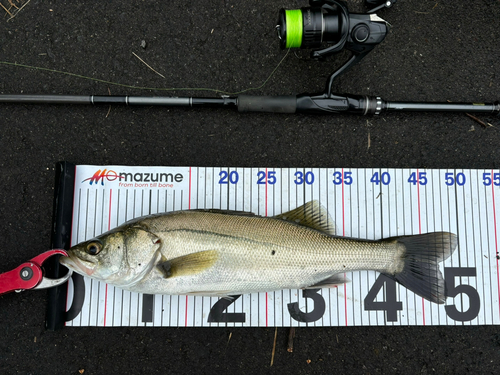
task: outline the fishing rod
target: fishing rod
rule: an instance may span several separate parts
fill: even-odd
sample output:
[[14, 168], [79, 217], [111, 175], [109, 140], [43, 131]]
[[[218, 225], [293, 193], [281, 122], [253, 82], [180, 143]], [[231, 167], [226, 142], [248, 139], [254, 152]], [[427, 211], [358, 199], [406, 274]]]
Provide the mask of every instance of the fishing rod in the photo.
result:
[[226, 96], [219, 98], [187, 97], [183, 98], [169, 97], [117, 96], [55, 95], [0, 95], [0, 102], [21, 103], [70, 104], [114, 104], [185, 107], [234, 107], [240, 112], [304, 113], [326, 114], [344, 113], [364, 115], [377, 115], [383, 112], [405, 112], [412, 111], [417, 112], [421, 111], [432, 112], [459, 112], [493, 114], [500, 114], [500, 103], [442, 103], [396, 102], [383, 100], [379, 97], [352, 95], [348, 94], [342, 95], [328, 95], [323, 94], [312, 96], [304, 94], [295, 96], [263, 96], [239, 95], [234, 97]]
[[493, 114], [500, 114], [500, 103], [459, 103], [437, 102], [409, 102], [387, 101], [376, 96], [372, 96], [332, 93], [334, 80], [365, 57], [374, 48], [383, 41], [389, 30], [389, 24], [374, 13], [384, 8], [390, 8], [397, 0], [365, 0], [367, 4], [374, 7], [366, 13], [350, 13], [344, 0], [309, 0], [309, 6], [296, 10], [280, 10], [276, 28], [282, 49], [299, 48], [312, 49], [311, 58], [320, 60], [346, 49], [352, 53], [348, 61], [330, 75], [323, 93], [282, 96], [263, 96], [251, 95], [223, 96], [214, 98], [194, 97], [165, 97], [85, 95], [0, 95], [0, 102], [6, 103], [65, 104], [115, 104], [181, 107], [231, 107], [243, 112], [300, 113], [327, 114], [345, 113], [363, 115], [377, 115], [383, 112], [459, 112]]

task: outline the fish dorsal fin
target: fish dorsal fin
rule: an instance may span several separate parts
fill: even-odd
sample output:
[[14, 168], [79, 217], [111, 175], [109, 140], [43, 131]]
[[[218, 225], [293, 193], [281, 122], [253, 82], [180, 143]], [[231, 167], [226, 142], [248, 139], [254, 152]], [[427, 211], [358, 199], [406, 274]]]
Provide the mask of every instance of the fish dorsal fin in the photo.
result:
[[327, 209], [320, 204], [316, 199], [292, 210], [275, 216], [274, 218], [283, 220], [295, 223], [312, 228], [330, 235], [335, 235], [336, 233], [335, 223], [334, 222], [328, 213]]
[[160, 261], [156, 267], [161, 271], [165, 278], [194, 275], [199, 273], [211, 267], [216, 261], [218, 257], [218, 250], [206, 250], [182, 256], [168, 260]]

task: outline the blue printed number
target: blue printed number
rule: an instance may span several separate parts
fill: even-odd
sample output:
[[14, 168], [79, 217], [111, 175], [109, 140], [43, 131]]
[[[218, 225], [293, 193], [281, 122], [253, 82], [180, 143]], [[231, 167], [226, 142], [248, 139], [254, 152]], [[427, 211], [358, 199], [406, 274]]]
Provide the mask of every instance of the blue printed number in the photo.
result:
[[238, 182], [239, 178], [239, 176], [237, 172], [235, 171], [230, 172], [230, 173], [226, 171], [222, 171], [219, 173], [220, 181], [219, 179], [219, 184], [228, 184], [228, 182], [232, 184], [236, 184]]
[[299, 171], [294, 174], [295, 178], [296, 177], [294, 181], [296, 183], [294, 184], [300, 185], [304, 183], [304, 182], [309, 185], [311, 185], [314, 181], [314, 176], [313, 172], [306, 172], [305, 174], [302, 172]]
[[465, 184], [466, 180], [464, 173], [459, 173], [454, 176], [454, 174], [450, 172], [449, 172], [445, 174], [445, 182], [447, 186], [452, 186], [456, 183], [457, 185], [462, 186]]
[[[486, 186], [491, 186], [492, 180], [492, 173], [486, 172], [484, 173], [483, 174], [483, 184]], [[500, 173], [494, 173], [493, 176], [493, 184], [496, 186], [500, 186]]]
[[[272, 185], [276, 183], [276, 172], [274, 171], [269, 171], [267, 174], [267, 183]], [[257, 175], [258, 179], [257, 184], [266, 184], [266, 174], [264, 171], [260, 171]]]
[[390, 175], [388, 172], [384, 172], [380, 174], [380, 179], [379, 176], [379, 172], [375, 172], [372, 177], [370, 181], [371, 182], [377, 184], [375, 185], [379, 185], [379, 183], [382, 183], [383, 185], [387, 185], [390, 183], [391, 179]]
[[414, 184], [412, 185], [416, 185], [418, 183], [420, 185], [426, 185], [428, 181], [426, 176], [426, 172], [420, 172], [418, 173], [418, 177], [417, 179], [417, 174], [416, 172], [412, 172], [408, 180], [408, 182]]
[[344, 172], [344, 175], [342, 179], [342, 173], [340, 172], [334, 172], [333, 175], [333, 183], [336, 185], [341, 185], [343, 181], [345, 185], [351, 185], [353, 181], [352, 174], [352, 172]]

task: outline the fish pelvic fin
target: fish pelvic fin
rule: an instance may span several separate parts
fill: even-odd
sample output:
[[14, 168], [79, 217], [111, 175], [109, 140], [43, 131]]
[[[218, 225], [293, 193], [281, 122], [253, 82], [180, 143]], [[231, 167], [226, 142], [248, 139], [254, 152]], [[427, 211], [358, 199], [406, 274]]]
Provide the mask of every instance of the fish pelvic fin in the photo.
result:
[[322, 206], [318, 200], [313, 200], [301, 206], [296, 208], [293, 210], [274, 216], [274, 218], [291, 222], [323, 232], [330, 235], [336, 235], [336, 227], [334, 222], [326, 208]]
[[434, 303], [443, 304], [446, 298], [445, 285], [443, 277], [439, 269], [439, 262], [447, 259], [453, 252], [457, 246], [457, 235], [447, 232], [435, 232], [419, 235], [388, 238], [384, 241], [395, 241], [402, 246], [402, 250], [399, 254], [400, 258], [399, 266], [395, 266], [402, 269], [393, 272], [383, 273], [392, 278], [416, 294]]
[[207, 250], [182, 256], [168, 260], [164, 260], [158, 263], [157, 267], [164, 276], [166, 278], [193, 275], [197, 274], [211, 267], [215, 263], [218, 258], [218, 250]]

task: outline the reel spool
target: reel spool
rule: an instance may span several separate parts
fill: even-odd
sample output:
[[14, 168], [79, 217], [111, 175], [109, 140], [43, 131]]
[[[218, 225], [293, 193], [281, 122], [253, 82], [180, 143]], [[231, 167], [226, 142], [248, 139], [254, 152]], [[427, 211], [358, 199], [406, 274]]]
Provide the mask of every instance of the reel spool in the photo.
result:
[[[373, 13], [379, 9], [392, 6], [395, 0], [386, 1], [364, 14], [350, 13], [345, 2], [340, 0], [309, 0], [310, 7], [305, 7], [298, 10], [289, 10], [281, 9], [276, 27], [280, 41], [281, 49], [292, 48], [319, 48], [312, 51], [310, 56], [314, 59], [323, 59], [344, 49], [350, 50], [353, 54], [347, 62], [331, 75], [327, 82], [326, 90], [329, 97], [333, 80], [363, 58], [377, 45], [383, 41], [389, 29], [388, 23]], [[373, 5], [373, 0], [365, 0], [369, 2]]]

